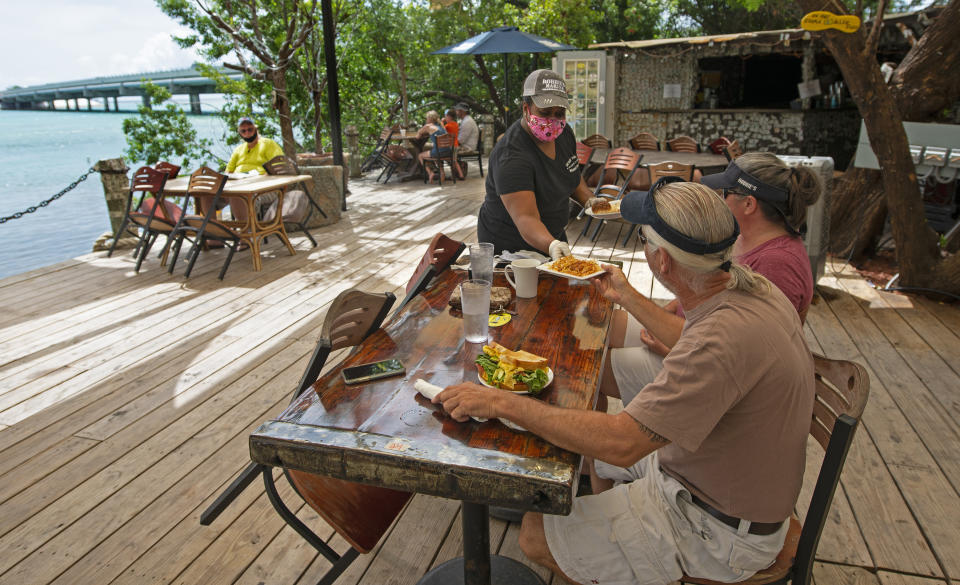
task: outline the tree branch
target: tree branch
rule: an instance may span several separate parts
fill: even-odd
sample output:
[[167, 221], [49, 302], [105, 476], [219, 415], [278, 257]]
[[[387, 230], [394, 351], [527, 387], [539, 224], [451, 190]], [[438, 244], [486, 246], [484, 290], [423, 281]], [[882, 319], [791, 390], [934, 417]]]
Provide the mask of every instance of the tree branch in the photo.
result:
[[865, 55], [874, 55], [877, 51], [884, 23], [883, 17], [888, 0], [879, 0], [872, 28], [865, 43], [864, 50]]

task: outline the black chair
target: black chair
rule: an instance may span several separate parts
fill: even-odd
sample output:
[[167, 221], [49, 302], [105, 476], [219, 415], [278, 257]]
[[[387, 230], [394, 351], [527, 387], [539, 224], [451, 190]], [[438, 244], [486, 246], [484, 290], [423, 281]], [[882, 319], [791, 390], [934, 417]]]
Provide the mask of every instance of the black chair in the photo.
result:
[[[741, 582], [751, 585], [780, 584], [809, 585], [817, 547], [843, 467], [849, 449], [869, 394], [869, 378], [863, 367], [855, 363], [843, 360], [833, 360], [814, 354], [816, 385], [816, 394], [809, 435], [826, 451], [803, 524], [794, 514], [789, 520], [790, 524], [784, 546], [772, 565]], [[703, 585], [721, 585], [720, 582], [683, 575], [681, 582]]]
[[[292, 223], [298, 226], [311, 242], [313, 247], [317, 247], [317, 242], [309, 231], [307, 226], [315, 208], [324, 218], [329, 218], [323, 210], [310, 196], [306, 187], [302, 182], [297, 185], [302, 192], [302, 196], [295, 196], [296, 191], [288, 191], [284, 197], [284, 209], [279, 210], [283, 222]], [[294, 176], [302, 174], [296, 164], [284, 155], [279, 155], [263, 164], [267, 174], [273, 175]], [[306, 205], [294, 206], [294, 201], [302, 198], [306, 200]], [[265, 217], [264, 221], [269, 222], [272, 217]], [[287, 213], [286, 209], [292, 209], [294, 213]]]
[[414, 161], [413, 155], [407, 150], [399, 145], [388, 145], [383, 153], [383, 157], [384, 161], [382, 170], [376, 181], [379, 182], [381, 178], [384, 178], [383, 183], [387, 183], [395, 171], [402, 165], [406, 172]]
[[[483, 177], [484, 173], [482, 165], [482, 159], [484, 146], [483, 145], [483, 130], [479, 128], [478, 135], [478, 141], [476, 151], [464, 153], [458, 149], [457, 158], [458, 162], [476, 158], [481, 177]], [[466, 176], [466, 172], [464, 172], [464, 177]]]
[[188, 207], [189, 199], [193, 199], [195, 214], [184, 214], [170, 235], [173, 253], [169, 263], [168, 272], [172, 274], [182, 245], [183, 239], [189, 235], [193, 234], [193, 244], [188, 255], [188, 264], [183, 276], [189, 276], [201, 250], [205, 245], [207, 240], [221, 241], [229, 249], [218, 278], [222, 280], [233, 256], [239, 247], [241, 239], [237, 232], [215, 218], [216, 211], [227, 177], [207, 167], [202, 167], [191, 174], [184, 203], [184, 208]]
[[[167, 173], [144, 166], [134, 171], [127, 197], [125, 210], [119, 227], [113, 238], [107, 257], [111, 257], [119, 240], [127, 230], [131, 223], [139, 226], [143, 225], [132, 217], [133, 214], [141, 215], [145, 210], [145, 202], [148, 198], [155, 201], [160, 199], [168, 177]], [[134, 256], [138, 256], [147, 236], [147, 231], [129, 232], [139, 238]], [[133, 205], [133, 200], [136, 193], [140, 195], [135, 207]], [[153, 203], [148, 203], [151, 213], [154, 208]]]
[[406, 296], [397, 308], [398, 311], [416, 296], [426, 289], [433, 277], [441, 273], [454, 263], [466, 247], [464, 243], [450, 238], [442, 233], [437, 233], [429, 244], [427, 249], [406, 287]]
[[390, 143], [394, 134], [399, 133], [399, 124], [394, 124], [383, 129], [374, 148], [361, 164], [361, 172], [367, 172], [383, 164], [383, 152]]
[[[343, 348], [355, 346], [378, 330], [396, 299], [392, 293], [376, 294], [350, 289], [339, 294], [330, 305], [322, 327], [320, 337], [304, 373], [291, 398], [291, 404], [315, 383], [331, 352]], [[251, 462], [200, 516], [200, 525], [209, 526], [258, 475], [262, 476], [268, 498], [280, 516], [312, 546], [333, 564], [321, 580], [321, 584], [332, 584], [360, 552], [366, 552], [372, 547], [370, 541], [347, 537], [353, 547], [342, 555], [338, 554], [298, 518], [281, 499], [274, 480], [272, 467]], [[363, 498], [392, 497], [395, 504], [390, 508], [398, 514], [405, 500], [403, 493], [316, 476], [302, 472], [284, 470], [285, 475], [298, 494], [322, 516], [327, 517], [322, 497], [316, 494], [320, 486], [357, 490], [350, 497]], [[393, 518], [374, 519], [373, 531], [365, 533], [369, 539], [379, 538], [378, 532], [383, 524], [389, 525]], [[344, 489], [340, 496], [347, 497]], [[337, 522], [333, 521], [332, 525], [337, 529]], [[310, 485], [314, 480], [318, 485]]]

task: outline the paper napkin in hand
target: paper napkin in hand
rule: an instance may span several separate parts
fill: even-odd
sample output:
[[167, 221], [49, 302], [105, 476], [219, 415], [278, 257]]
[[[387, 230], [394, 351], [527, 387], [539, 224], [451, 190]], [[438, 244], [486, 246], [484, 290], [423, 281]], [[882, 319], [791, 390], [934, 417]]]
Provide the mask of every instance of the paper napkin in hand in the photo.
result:
[[[414, 384], [414, 388], [424, 396], [432, 401], [434, 397], [440, 393], [443, 389], [422, 379], [417, 379]], [[475, 417], [471, 417], [478, 422], [485, 422], [489, 419]]]

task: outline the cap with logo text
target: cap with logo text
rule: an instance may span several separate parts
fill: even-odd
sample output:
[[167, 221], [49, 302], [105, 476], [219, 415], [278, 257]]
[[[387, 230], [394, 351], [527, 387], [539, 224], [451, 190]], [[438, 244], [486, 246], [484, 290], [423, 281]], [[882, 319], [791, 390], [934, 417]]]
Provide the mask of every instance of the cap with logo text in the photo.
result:
[[558, 73], [547, 69], [541, 69], [530, 73], [524, 82], [522, 96], [531, 97], [534, 103], [538, 108], [569, 107], [569, 103], [566, 85]]

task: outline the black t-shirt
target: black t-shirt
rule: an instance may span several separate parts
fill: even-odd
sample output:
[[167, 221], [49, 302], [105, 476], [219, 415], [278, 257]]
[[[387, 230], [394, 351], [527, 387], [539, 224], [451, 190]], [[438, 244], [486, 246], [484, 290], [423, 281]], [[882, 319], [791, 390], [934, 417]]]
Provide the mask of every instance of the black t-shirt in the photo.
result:
[[580, 175], [574, 133], [568, 125], [556, 141], [556, 159], [549, 159], [517, 120], [496, 144], [489, 158], [485, 200], [478, 215], [478, 241], [494, 243], [495, 253], [536, 248], [524, 240], [501, 200], [502, 195], [522, 191], [534, 191], [541, 221], [555, 238], [566, 241], [565, 229], [569, 216], [569, 197], [575, 192], [580, 180]]

